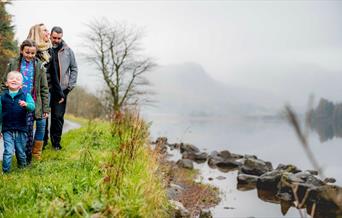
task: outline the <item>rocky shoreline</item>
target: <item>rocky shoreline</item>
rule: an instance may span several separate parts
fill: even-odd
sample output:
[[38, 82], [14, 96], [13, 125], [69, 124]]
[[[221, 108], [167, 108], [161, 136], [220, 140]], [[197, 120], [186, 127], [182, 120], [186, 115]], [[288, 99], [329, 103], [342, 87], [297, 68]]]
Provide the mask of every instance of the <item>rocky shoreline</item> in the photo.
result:
[[[270, 162], [259, 159], [256, 155], [246, 155], [234, 154], [227, 150], [221, 151], [214, 151], [209, 154], [201, 151], [194, 145], [183, 143], [168, 143], [167, 137], [158, 137], [154, 143], [160, 152], [167, 155], [168, 151], [177, 149], [182, 157], [176, 162], [170, 162], [172, 171], [173, 172], [184, 169], [185, 171], [193, 169], [193, 162], [200, 163], [207, 163], [210, 168], [216, 169], [222, 172], [238, 171], [237, 178], [237, 188], [241, 191], [245, 191], [253, 189], [257, 190], [258, 197], [264, 201], [273, 203], [280, 204], [282, 214], [285, 215], [290, 207], [305, 209], [307, 214], [314, 218], [332, 217], [342, 217], [342, 188], [334, 184], [335, 178], [319, 178], [317, 170], [302, 170], [291, 164], [279, 164], [275, 169]], [[169, 183], [169, 198], [176, 209], [174, 217], [212, 217], [209, 208], [217, 205], [219, 201], [218, 192], [214, 187], [204, 188], [208, 191], [203, 193], [198, 189], [187, 186], [179, 186], [176, 177], [185, 178], [184, 175], [174, 175], [173, 182]], [[193, 205], [194, 198], [207, 203]], [[175, 188], [179, 192], [175, 195], [170, 193], [174, 193]], [[179, 196], [193, 196], [186, 198], [179, 198]], [[206, 187], [202, 184], [198, 184], [200, 186]]]

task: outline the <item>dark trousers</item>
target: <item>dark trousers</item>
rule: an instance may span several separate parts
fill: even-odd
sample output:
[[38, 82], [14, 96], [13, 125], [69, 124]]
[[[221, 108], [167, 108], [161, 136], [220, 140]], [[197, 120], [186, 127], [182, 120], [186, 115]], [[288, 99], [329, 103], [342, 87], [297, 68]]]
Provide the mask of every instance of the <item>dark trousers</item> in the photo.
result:
[[33, 136], [34, 118], [34, 112], [28, 112], [27, 115], [27, 125], [28, 131], [27, 136], [27, 140], [25, 148], [26, 149], [25, 151], [28, 165], [29, 163], [30, 165], [32, 158], [32, 150], [34, 141]]
[[[61, 146], [60, 144], [62, 133], [64, 121], [64, 116], [66, 109], [67, 100], [67, 96], [65, 96], [65, 98], [63, 102], [58, 104], [58, 100], [54, 99], [52, 95], [50, 104], [51, 108], [51, 116], [50, 135], [50, 139], [53, 147], [57, 148]], [[48, 126], [47, 124], [45, 136], [47, 137], [48, 135]]]

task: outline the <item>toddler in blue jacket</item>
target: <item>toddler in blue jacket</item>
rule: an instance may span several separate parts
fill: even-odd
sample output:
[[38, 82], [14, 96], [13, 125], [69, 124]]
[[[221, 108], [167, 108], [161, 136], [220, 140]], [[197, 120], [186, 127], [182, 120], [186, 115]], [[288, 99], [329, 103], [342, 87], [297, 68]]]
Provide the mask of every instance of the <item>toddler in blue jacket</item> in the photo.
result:
[[26, 116], [28, 111], [34, 111], [35, 107], [34, 101], [32, 97], [29, 93], [25, 95], [21, 90], [23, 81], [23, 77], [21, 73], [16, 71], [12, 71], [7, 75], [6, 84], [6, 88], [1, 94], [0, 108], [1, 110], [1, 129], [0, 138], [3, 137], [4, 144], [4, 148], [2, 168], [3, 173], [8, 173], [10, 170], [12, 160], [12, 156], [15, 150], [18, 166], [20, 168], [27, 166], [26, 158], [25, 149], [27, 138], [27, 120]]

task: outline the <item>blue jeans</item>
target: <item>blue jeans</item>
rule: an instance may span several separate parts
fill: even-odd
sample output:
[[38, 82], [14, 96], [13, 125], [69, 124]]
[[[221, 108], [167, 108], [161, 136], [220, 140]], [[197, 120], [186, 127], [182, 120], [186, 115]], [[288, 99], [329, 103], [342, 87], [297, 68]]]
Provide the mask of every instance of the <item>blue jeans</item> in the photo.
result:
[[43, 141], [45, 132], [46, 120], [47, 119], [36, 119], [36, 128], [35, 133], [34, 140], [41, 141]]
[[4, 149], [3, 158], [2, 169], [4, 173], [6, 173], [10, 171], [11, 166], [12, 158], [14, 151], [15, 150], [18, 166], [19, 167], [25, 167], [27, 164], [26, 160], [25, 147], [27, 140], [27, 135], [25, 132], [19, 131], [7, 131], [3, 132]]
[[[31, 162], [32, 158], [32, 151], [34, 143], [34, 140], [41, 141], [43, 141], [45, 132], [46, 119], [36, 119], [34, 118], [34, 114], [35, 113], [31, 112], [27, 114], [27, 121], [28, 133], [27, 137], [28, 137], [26, 145], [26, 156], [28, 165]], [[36, 123], [36, 127], [35, 132], [33, 137], [33, 132], [34, 120]]]

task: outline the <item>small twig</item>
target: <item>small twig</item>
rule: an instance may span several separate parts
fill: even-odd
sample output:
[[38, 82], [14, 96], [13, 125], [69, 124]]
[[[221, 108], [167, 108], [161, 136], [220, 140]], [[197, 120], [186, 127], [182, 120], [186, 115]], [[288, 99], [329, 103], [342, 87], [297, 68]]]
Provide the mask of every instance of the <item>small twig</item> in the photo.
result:
[[313, 203], [312, 210], [311, 208], [310, 215], [311, 217], [315, 217], [314, 214], [315, 216], [316, 207], [316, 203]]
[[325, 177], [322, 170], [318, 163], [318, 162], [314, 156], [314, 155], [309, 146], [307, 140], [307, 136], [305, 136], [301, 128], [300, 127], [298, 119], [294, 111], [287, 105], [285, 108], [287, 118], [290, 123], [294, 128], [297, 135], [305, 151], [310, 162], [314, 168], [316, 170], [317, 170], [321, 178], [325, 178]]

